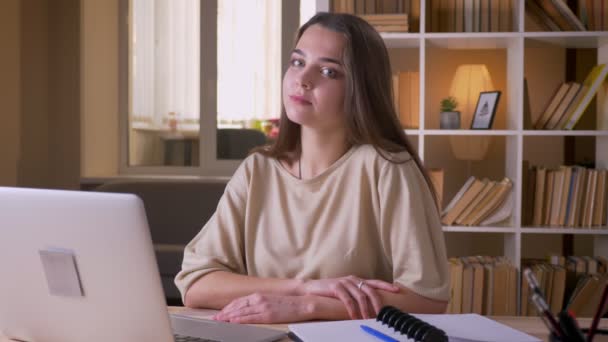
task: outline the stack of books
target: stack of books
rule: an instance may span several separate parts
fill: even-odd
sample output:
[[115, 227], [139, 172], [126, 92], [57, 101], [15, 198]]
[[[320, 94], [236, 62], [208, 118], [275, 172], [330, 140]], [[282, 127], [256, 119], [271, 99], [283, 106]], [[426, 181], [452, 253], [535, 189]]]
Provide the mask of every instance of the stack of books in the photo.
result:
[[403, 129], [419, 129], [419, 102], [420, 98], [419, 75], [419, 71], [401, 71], [399, 72], [393, 73], [392, 80], [394, 99], [394, 105], [400, 120]]
[[[594, 312], [600, 299], [603, 288], [608, 281], [608, 259], [600, 256], [595, 257], [585, 256], [565, 256], [551, 255], [548, 260], [536, 259], [524, 259], [522, 268], [530, 268], [538, 281], [552, 312], [556, 313], [566, 308], [574, 313], [578, 317], [590, 317]], [[537, 316], [536, 308], [529, 300], [531, 295], [526, 277], [521, 277], [521, 316]]]
[[588, 75], [583, 83], [569, 82], [560, 85], [538, 119], [534, 124], [534, 129], [573, 129], [582, 116], [608, 74], [608, 64], [601, 64], [594, 67]]
[[594, 31], [602, 31], [608, 28], [608, 12], [606, 9], [608, 5], [605, 0], [577, 0], [572, 8], [567, 5], [568, 1], [560, 0], [525, 0], [527, 12], [532, 20], [543, 29], [553, 31], [583, 31], [587, 30]]
[[508, 260], [503, 257], [475, 256], [469, 256], [449, 259], [450, 283], [450, 299], [448, 304], [447, 313], [476, 313], [482, 315], [517, 315], [516, 297], [517, 289], [517, 270]]
[[607, 225], [608, 179], [608, 169], [590, 169], [580, 166], [561, 166], [556, 169], [548, 169], [540, 166], [524, 170], [523, 190], [525, 194], [522, 211], [523, 223], [529, 225], [537, 226], [576, 227], [584, 227], [603, 226]]
[[398, 14], [372, 14], [360, 15], [361, 19], [362, 18], [372, 25], [379, 32], [409, 32], [408, 14], [404, 13]]
[[429, 0], [427, 7], [429, 27], [431, 32], [509, 32], [513, 31], [514, 26], [513, 22], [514, 18], [514, 0]]
[[421, 0], [332, 0], [332, 11], [338, 13], [345, 13], [359, 15], [370, 23], [380, 32], [415, 32], [419, 32], [421, 4]]
[[[578, 1], [580, 19], [567, 4], [567, 2], [562, 0], [525, 0], [527, 12], [535, 22], [546, 30], [555, 31], [584, 31], [588, 29], [582, 20], [586, 20], [587, 12], [587, 0]], [[601, 1], [592, 1], [594, 2], [601, 3]]]
[[505, 177], [501, 182], [488, 180], [487, 177], [481, 180], [471, 176], [442, 212], [442, 224], [449, 225], [484, 226], [500, 222], [510, 217], [512, 209], [512, 196], [511, 196], [513, 184], [511, 180]]

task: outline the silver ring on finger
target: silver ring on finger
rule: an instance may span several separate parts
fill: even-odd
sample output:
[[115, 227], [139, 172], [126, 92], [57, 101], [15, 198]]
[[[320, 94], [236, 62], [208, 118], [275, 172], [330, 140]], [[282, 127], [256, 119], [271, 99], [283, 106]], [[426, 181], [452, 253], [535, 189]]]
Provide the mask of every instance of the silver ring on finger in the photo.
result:
[[357, 284], [357, 288], [360, 290], [362, 290], [362, 286], [365, 284], [363, 280], [362, 280]]

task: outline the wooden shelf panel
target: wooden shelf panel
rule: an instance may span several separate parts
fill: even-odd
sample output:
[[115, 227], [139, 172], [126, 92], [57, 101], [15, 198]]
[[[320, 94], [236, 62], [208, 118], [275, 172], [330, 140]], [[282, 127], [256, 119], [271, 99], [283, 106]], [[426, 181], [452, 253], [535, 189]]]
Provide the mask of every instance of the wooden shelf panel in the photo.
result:
[[525, 130], [523, 133], [524, 136], [608, 136], [608, 130], [596, 130], [598, 131], [590, 130], [579, 130], [581, 131], [573, 130]]
[[563, 234], [586, 235], [608, 235], [608, 227], [604, 226], [605, 227], [586, 228], [588, 227], [574, 228], [565, 228], [547, 227], [521, 228], [521, 232], [525, 234]]
[[443, 226], [443, 232], [462, 232], [485, 233], [515, 233], [516, 229], [512, 227], [497, 227], [475, 226]]
[[608, 32], [588, 31], [581, 32], [527, 32], [522, 35], [526, 40], [526, 47], [533, 47], [537, 46], [542, 47], [543, 43], [546, 44], [546, 43], [567, 48], [598, 48], [608, 43]]
[[420, 48], [421, 34], [415, 33], [386, 32], [379, 33], [384, 40], [385, 44], [388, 48]]
[[511, 47], [521, 36], [517, 33], [483, 32], [485, 33], [427, 33], [422, 35], [426, 40], [428, 45], [438, 48], [455, 49], [505, 49]]
[[519, 133], [515, 130], [467, 130], [465, 129], [455, 130], [430, 129], [420, 131], [420, 134], [424, 135], [435, 136], [464, 135], [465, 136], [515, 136]]

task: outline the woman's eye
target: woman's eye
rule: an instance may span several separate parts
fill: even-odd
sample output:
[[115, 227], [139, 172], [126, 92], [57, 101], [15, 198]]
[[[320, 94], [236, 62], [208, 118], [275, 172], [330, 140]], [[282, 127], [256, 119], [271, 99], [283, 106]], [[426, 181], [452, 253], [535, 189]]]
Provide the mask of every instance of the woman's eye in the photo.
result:
[[321, 71], [322, 74], [327, 77], [334, 78], [337, 76], [337, 72], [335, 70], [328, 68], [323, 68]]
[[303, 65], [303, 62], [301, 60], [297, 59], [292, 59], [291, 61], [291, 65], [295, 67], [298, 67]]

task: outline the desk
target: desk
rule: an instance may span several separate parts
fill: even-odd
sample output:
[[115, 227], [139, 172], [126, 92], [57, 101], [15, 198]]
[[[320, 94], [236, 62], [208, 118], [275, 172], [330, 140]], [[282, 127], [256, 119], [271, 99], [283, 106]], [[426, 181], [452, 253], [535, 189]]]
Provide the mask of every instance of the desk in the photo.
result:
[[[501, 323], [541, 339], [541, 340], [548, 341], [547, 331], [541, 320], [537, 317], [498, 316], [491, 318]], [[170, 313], [180, 313], [202, 318], [208, 318], [217, 312], [217, 310], [194, 310], [181, 307], [169, 307], [168, 309]], [[261, 326], [284, 331], [288, 331], [288, 324], [266, 324]], [[608, 341], [608, 335], [596, 335], [594, 341], [600, 342], [603, 341]], [[580, 319], [579, 322], [582, 327], [587, 327], [591, 324], [591, 319]], [[601, 328], [608, 329], [608, 319], [602, 319], [600, 325]], [[0, 333], [0, 342], [10, 342], [13, 340], [9, 340]], [[287, 342], [291, 339], [286, 338], [280, 342]]]
[[[547, 330], [540, 318], [536, 317], [504, 316], [496, 316], [491, 318], [496, 321], [533, 336], [540, 338], [541, 340], [548, 341], [548, 335]], [[169, 307], [169, 312], [174, 313], [180, 313], [194, 316], [202, 318], [208, 318], [218, 311], [216, 310], [194, 310], [182, 307]], [[279, 330], [288, 331], [288, 324], [270, 324], [266, 325], [259, 325], [266, 327]], [[600, 341], [608, 342], [608, 335], [596, 335], [593, 341], [602, 342]], [[579, 323], [583, 327], [588, 327], [591, 323], [592, 319], [579, 319]], [[599, 328], [608, 329], [608, 318], [601, 320]], [[289, 339], [285, 339], [282, 341], [290, 341]]]

